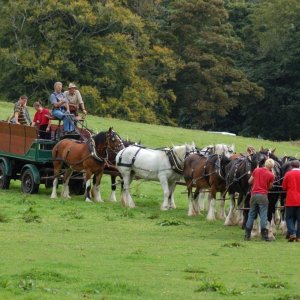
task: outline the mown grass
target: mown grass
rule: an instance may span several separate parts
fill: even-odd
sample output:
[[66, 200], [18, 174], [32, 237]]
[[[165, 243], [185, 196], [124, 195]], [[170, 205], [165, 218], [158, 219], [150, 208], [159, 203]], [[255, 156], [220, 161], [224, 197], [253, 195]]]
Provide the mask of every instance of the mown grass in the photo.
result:
[[[280, 234], [275, 242], [266, 243], [258, 239], [248, 242], [243, 242], [243, 231], [237, 227], [224, 227], [222, 220], [211, 223], [206, 221], [205, 214], [193, 218], [187, 217], [187, 197], [184, 186], [177, 186], [175, 196], [177, 209], [165, 212], [158, 210], [162, 200], [162, 192], [159, 184], [141, 181], [133, 182], [131, 191], [137, 207], [131, 210], [122, 208], [119, 203], [88, 204], [84, 202], [82, 196], [73, 196], [70, 201], [50, 200], [50, 190], [41, 187], [39, 195], [22, 195], [18, 182], [12, 182], [10, 190], [0, 190], [0, 255], [0, 299], [255, 299], [300, 299], [298, 283], [300, 244], [287, 242]], [[243, 151], [246, 144], [261, 145], [260, 141], [235, 137], [222, 137], [202, 132], [126, 122], [112, 119], [100, 119], [88, 116], [88, 125], [99, 130], [105, 129], [112, 125], [122, 136], [137, 140], [141, 139], [144, 144], [156, 147], [193, 141], [200, 145], [216, 142], [235, 143], [239, 151]], [[294, 156], [298, 148], [287, 142], [277, 144], [279, 154], [286, 151]], [[109, 178], [104, 176], [102, 184], [102, 195], [105, 200], [109, 198]], [[277, 143], [263, 141], [263, 146], [274, 147]], [[5, 105], [4, 113], [9, 110]]]
[[[50, 190], [41, 189], [41, 194], [30, 196], [32, 202], [20, 201], [19, 183], [13, 183], [9, 191], [0, 191], [0, 206], [1, 211], [10, 221], [0, 224], [0, 233], [1, 249], [0, 298], [7, 299], [154, 299], [220, 299], [224, 297], [239, 299], [273, 299], [290, 296], [295, 297], [300, 294], [298, 288], [298, 274], [300, 247], [297, 243], [287, 243], [283, 236], [278, 236], [274, 243], [266, 243], [257, 238], [251, 242], [243, 242], [243, 231], [237, 227], [224, 227], [222, 220], [211, 223], [207, 222], [204, 215], [194, 218], [187, 217], [187, 205], [183, 187], [176, 188], [176, 210], [164, 212], [158, 211], [162, 196], [160, 186], [154, 183], [142, 183], [137, 194], [133, 186], [133, 194], [138, 208], [129, 211], [121, 207], [119, 203], [88, 204], [84, 202], [82, 196], [74, 196], [71, 201], [50, 200]], [[39, 216], [40, 222], [26, 222], [23, 217], [30, 207], [34, 211], [34, 215]], [[108, 178], [104, 176], [103, 187], [103, 198], [108, 199]]]

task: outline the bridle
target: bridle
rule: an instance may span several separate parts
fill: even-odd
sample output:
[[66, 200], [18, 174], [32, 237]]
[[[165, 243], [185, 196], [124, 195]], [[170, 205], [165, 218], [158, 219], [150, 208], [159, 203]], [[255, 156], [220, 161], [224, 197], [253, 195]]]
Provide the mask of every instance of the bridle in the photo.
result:
[[[106, 151], [109, 150], [116, 154], [121, 150], [125, 148], [125, 147], [121, 138], [116, 132], [113, 131], [111, 132], [106, 133], [106, 138], [105, 142], [106, 146]], [[116, 144], [116, 140], [118, 140], [117, 146]]]

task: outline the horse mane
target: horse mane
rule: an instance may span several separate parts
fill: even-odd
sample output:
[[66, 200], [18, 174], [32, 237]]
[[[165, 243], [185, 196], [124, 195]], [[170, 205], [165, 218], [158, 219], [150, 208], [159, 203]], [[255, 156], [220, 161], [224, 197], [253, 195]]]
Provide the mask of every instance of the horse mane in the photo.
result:
[[95, 140], [95, 145], [98, 146], [100, 144], [105, 144], [106, 138], [106, 132], [101, 132], [93, 136], [94, 142]]

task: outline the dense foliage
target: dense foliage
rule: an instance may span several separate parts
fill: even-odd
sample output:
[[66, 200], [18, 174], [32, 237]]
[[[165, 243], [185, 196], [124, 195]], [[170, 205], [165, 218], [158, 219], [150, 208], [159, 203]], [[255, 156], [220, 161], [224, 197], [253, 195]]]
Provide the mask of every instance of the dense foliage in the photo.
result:
[[65, 85], [74, 81], [80, 88], [89, 111], [102, 116], [110, 116], [134, 121], [175, 125], [193, 128], [230, 131], [249, 136], [258, 135], [274, 139], [296, 139], [300, 137], [300, 124], [297, 117], [300, 110], [299, 56], [300, 52], [300, 4], [298, 0], [253, 1], [215, 0], [80, 0], [73, 1], [67, 0], [26, 0], [14, 1], [10, 0], [0, 7], [0, 81], [2, 96], [13, 102], [21, 94], [27, 93], [33, 103], [38, 96], [47, 100], [52, 90], [54, 81], [62, 81]]

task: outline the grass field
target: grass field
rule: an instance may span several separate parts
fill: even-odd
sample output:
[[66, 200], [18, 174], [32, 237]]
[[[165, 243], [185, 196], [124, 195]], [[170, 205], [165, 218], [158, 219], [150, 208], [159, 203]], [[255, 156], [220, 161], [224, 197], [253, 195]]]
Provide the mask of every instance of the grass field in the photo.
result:
[[[12, 182], [10, 190], [0, 190], [0, 299], [278, 299], [300, 299], [299, 281], [300, 253], [300, 243], [287, 243], [283, 236], [278, 235], [275, 242], [267, 243], [257, 239], [250, 242], [243, 242], [243, 231], [237, 227], [224, 227], [222, 221], [207, 222], [204, 214], [194, 218], [187, 217], [187, 197], [184, 186], [177, 186], [175, 196], [177, 209], [165, 212], [158, 210], [162, 199], [162, 192], [159, 184], [138, 181], [133, 183], [131, 192], [138, 208], [130, 210], [122, 208], [119, 203], [88, 204], [84, 202], [82, 196], [73, 196], [71, 201], [50, 200], [50, 190], [43, 187], [38, 195], [22, 195], [18, 182]], [[133, 123], [112, 119], [106, 119], [87, 116], [88, 126], [96, 130], [105, 130], [111, 125], [123, 137], [128, 137], [133, 140], [141, 140], [144, 145], [157, 147], [194, 141], [199, 147], [218, 142], [235, 143], [238, 152], [244, 152], [247, 145], [271, 147], [276, 147], [279, 155], [289, 154], [294, 156], [299, 150], [296, 143], [285, 142], [281, 143], [236, 137], [221, 136], [200, 131]], [[109, 198], [109, 177], [103, 177], [102, 195], [105, 200]], [[1, 103], [0, 117], [4, 118], [11, 112], [12, 104]]]

